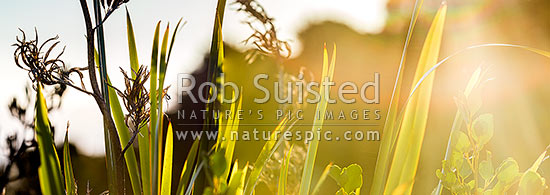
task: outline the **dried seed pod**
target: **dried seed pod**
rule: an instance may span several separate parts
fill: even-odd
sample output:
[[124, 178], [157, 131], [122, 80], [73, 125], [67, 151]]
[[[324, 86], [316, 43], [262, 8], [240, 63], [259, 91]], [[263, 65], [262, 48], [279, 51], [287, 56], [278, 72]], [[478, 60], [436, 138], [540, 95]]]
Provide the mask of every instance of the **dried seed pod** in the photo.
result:
[[[83, 75], [81, 71], [88, 69], [86, 68], [79, 68], [77, 67], [68, 69], [60, 58], [65, 50], [65, 46], [57, 56], [50, 58], [53, 50], [61, 42], [58, 41], [58, 36], [48, 39], [41, 44], [39, 44], [38, 34], [35, 28], [35, 36], [34, 40], [27, 40], [25, 32], [19, 29], [22, 33], [22, 37], [17, 36], [16, 39], [17, 42], [12, 45], [16, 47], [14, 54], [14, 59], [17, 66], [22, 69], [28, 71], [29, 77], [33, 83], [39, 82], [45, 85], [61, 85], [61, 89], [65, 89], [67, 84], [68, 85], [86, 93], [84, 86], [82, 79], [83, 79]], [[76, 73], [80, 78], [82, 88], [74, 86], [69, 77], [71, 73]]]
[[244, 22], [254, 31], [245, 41], [244, 39], [245, 44], [251, 43], [258, 49], [250, 52], [247, 56], [247, 62], [252, 63], [259, 53], [267, 55], [271, 55], [279, 59], [285, 59], [291, 56], [291, 49], [289, 44], [287, 41], [283, 41], [278, 38], [276, 29], [273, 23], [274, 19], [268, 16], [263, 7], [255, 0], [236, 0], [235, 4], [239, 4], [241, 6], [236, 10], [249, 14], [249, 20]]
[[121, 67], [121, 71], [124, 77], [125, 83], [125, 87], [124, 92], [118, 89], [113, 87], [117, 92], [118, 95], [122, 98], [124, 105], [128, 112], [125, 123], [129, 126], [133, 126], [135, 129], [139, 129], [141, 124], [142, 125], [149, 121], [149, 93], [145, 86], [145, 82], [149, 79], [150, 74], [147, 70], [146, 66], [141, 65], [137, 71], [133, 70], [136, 79], [132, 79]]
[[141, 65], [138, 70], [132, 70], [135, 75], [135, 79], [132, 79], [121, 67], [120, 69], [124, 77], [125, 83], [125, 87], [124, 91], [118, 89], [110, 85], [117, 93], [122, 99], [125, 107], [128, 112], [125, 118], [125, 122], [128, 127], [132, 130], [132, 136], [129, 141], [126, 145], [122, 150], [122, 154], [124, 154], [134, 141], [138, 133], [140, 128], [144, 125], [146, 125], [149, 120], [149, 114], [150, 108], [148, 107], [149, 103], [150, 95], [145, 86], [145, 83], [148, 79], [150, 74], [147, 70], [146, 66]]

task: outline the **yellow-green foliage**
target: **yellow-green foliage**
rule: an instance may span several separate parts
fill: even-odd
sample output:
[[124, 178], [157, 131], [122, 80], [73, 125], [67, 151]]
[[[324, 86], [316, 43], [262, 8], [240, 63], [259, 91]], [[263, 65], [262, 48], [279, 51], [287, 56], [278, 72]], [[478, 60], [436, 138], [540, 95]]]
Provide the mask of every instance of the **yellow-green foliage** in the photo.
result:
[[[315, 161], [317, 153], [319, 142], [318, 133], [312, 133], [315, 135], [311, 142], [308, 146], [305, 164], [304, 169], [302, 176], [299, 194], [304, 195], [310, 193], [310, 187], [312, 179]], [[317, 105], [316, 111], [317, 109], [316, 115], [321, 113], [321, 116], [315, 116], [312, 128], [312, 132], [321, 131], [324, 121], [326, 112], [327, 105], [327, 101], [325, 93], [330, 93], [330, 90], [325, 92], [325, 87], [320, 87], [321, 100]], [[332, 81], [334, 73], [335, 64], [336, 58], [336, 45], [334, 45], [333, 53], [332, 58], [329, 65], [328, 53], [325, 46], [323, 54], [323, 64], [322, 79], [325, 80]]]
[[50, 123], [48, 117], [48, 111], [42, 91], [41, 83], [37, 83], [36, 89], [37, 90], [35, 123], [36, 139], [37, 140], [41, 163], [38, 169], [38, 174], [42, 193], [47, 194], [64, 194], [63, 181], [61, 174], [61, 169], [54, 143], [52, 135]]

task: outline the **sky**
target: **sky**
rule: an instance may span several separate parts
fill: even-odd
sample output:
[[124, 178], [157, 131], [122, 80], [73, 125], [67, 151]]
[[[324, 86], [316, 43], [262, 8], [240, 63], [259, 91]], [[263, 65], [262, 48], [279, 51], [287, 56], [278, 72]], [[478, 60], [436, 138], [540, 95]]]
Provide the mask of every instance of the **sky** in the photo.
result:
[[[18, 28], [24, 30], [28, 36], [34, 36], [34, 27], [38, 30], [41, 41], [59, 34], [60, 46], [66, 46], [66, 50], [62, 58], [69, 67], [84, 67], [87, 63], [84, 26], [81, 9], [77, 0], [19, 0], [4, 2], [0, 9], [0, 65], [2, 69], [0, 76], [4, 84], [0, 86], [0, 140], [22, 126], [9, 114], [7, 106], [13, 97], [24, 97], [24, 90], [29, 80], [27, 73], [16, 66], [13, 59], [15, 37], [21, 35]], [[195, 70], [209, 50], [216, 4], [216, 0], [157, 0], [153, 1], [131, 0], [126, 6], [130, 12], [134, 27], [140, 64], [149, 63], [154, 28], [159, 19], [165, 24], [170, 21], [172, 29], [181, 17], [187, 23], [180, 31], [176, 40], [166, 79], [167, 84], [176, 84], [177, 73], [189, 73]], [[289, 40], [295, 57], [301, 52], [301, 46], [296, 35], [309, 24], [327, 21], [332, 21], [342, 23], [361, 33], [378, 33], [383, 29], [386, 17], [386, 0], [259, 0], [269, 15], [275, 18], [275, 25], [282, 40]], [[69, 139], [82, 152], [87, 155], [104, 155], [104, 147], [101, 115], [93, 99], [75, 90], [69, 90], [64, 97], [63, 104], [60, 110], [50, 113], [50, 117], [59, 130], [55, 137], [57, 143], [62, 141], [65, 124], [70, 121]], [[125, 13], [124, 8], [116, 11], [105, 24], [107, 66], [110, 74], [114, 83], [121, 83], [122, 79], [118, 67], [129, 67], [126, 31]], [[235, 11], [237, 7], [229, 0], [225, 13], [223, 30], [225, 42], [244, 51], [247, 47], [241, 42], [252, 33], [247, 25], [242, 23], [247, 15]], [[176, 94], [175, 87], [172, 87], [168, 94]], [[32, 120], [31, 113], [28, 119]]]

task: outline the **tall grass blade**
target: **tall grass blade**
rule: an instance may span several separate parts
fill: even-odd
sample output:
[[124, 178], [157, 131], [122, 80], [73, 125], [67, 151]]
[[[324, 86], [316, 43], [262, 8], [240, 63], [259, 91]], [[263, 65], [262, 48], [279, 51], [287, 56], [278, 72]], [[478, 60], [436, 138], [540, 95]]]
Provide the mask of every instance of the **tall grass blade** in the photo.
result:
[[[310, 187], [312, 179], [315, 161], [316, 156], [319, 142], [319, 136], [315, 131], [321, 131], [325, 116], [326, 112], [327, 102], [327, 95], [331, 91], [325, 91], [325, 87], [320, 87], [321, 99], [317, 106], [314, 120], [312, 130], [314, 137], [311, 142], [308, 146], [303, 173], [302, 175], [300, 188], [299, 195], [305, 195], [309, 194]], [[324, 51], [323, 62], [322, 80], [329, 79], [327, 80], [332, 81], [334, 71], [336, 56], [336, 46], [334, 43], [334, 47], [331, 61], [329, 66], [327, 50], [325, 45]]]
[[[399, 186], [403, 184], [411, 184], [406, 187], [405, 193], [410, 194], [412, 190], [412, 185], [415, 177], [426, 126], [434, 76], [433, 73], [426, 81], [423, 86], [419, 90], [405, 106], [402, 121], [399, 127], [399, 133], [395, 145], [395, 151], [387, 179], [387, 183], [385, 189], [385, 193], [391, 193]], [[413, 83], [417, 83], [426, 72], [437, 63], [442, 36], [447, 7], [444, 3], [437, 13], [433, 21], [423, 46], [414, 78]]]
[[400, 63], [398, 70], [394, 87], [383, 130], [383, 134], [378, 154], [371, 190], [371, 194], [381, 194], [384, 188], [391, 158], [394, 143], [398, 133], [394, 131], [395, 127], [395, 122], [398, 112], [398, 108], [403, 77], [404, 65], [406, 61], [406, 58], [411, 37], [424, 0], [416, 0], [414, 8], [411, 17], [406, 39], [404, 45]]
[[[209, 60], [207, 68], [207, 82], [215, 83], [219, 87], [219, 74], [222, 70], [221, 69], [223, 62], [223, 50], [222, 27], [225, 7], [226, 5], [226, 0], [218, 0], [216, 10], [213, 28], [210, 52], [209, 55]], [[208, 117], [205, 118], [204, 122], [203, 131], [217, 131], [217, 122], [213, 117], [212, 113], [219, 104], [215, 100], [214, 102], [206, 104], [205, 109]], [[210, 147], [213, 143], [206, 139], [201, 139], [200, 142], [198, 152], [200, 154], [207, 153]], [[206, 175], [201, 175], [201, 176], [196, 183], [197, 187], [193, 189], [203, 189], [206, 182]], [[212, 98], [212, 90], [208, 85], [203, 95], [208, 99]], [[199, 175], [194, 173], [190, 182], [194, 185]], [[204, 165], [203, 161], [197, 165], [195, 172], [197, 173]], [[186, 191], [186, 195], [191, 192], [192, 187], [189, 187]]]
[[[238, 131], [240, 120], [237, 119], [237, 110], [241, 110], [242, 104], [242, 99], [241, 97], [236, 108], [233, 106], [237, 103], [233, 103], [233, 104], [231, 112], [235, 114], [233, 115], [230, 123], [228, 123], [227, 128], [224, 133], [225, 143], [221, 148], [225, 148], [225, 159], [227, 159], [226, 164], [227, 162], [226, 167], [231, 167], [231, 163], [233, 158], [235, 146], [236, 144], [236, 140], [231, 137], [232, 133]], [[226, 180], [227, 180], [229, 175], [229, 168], [226, 168], [222, 177]]]
[[139, 63], [137, 51], [136, 44], [133, 27], [128, 9], [126, 9], [126, 16], [127, 32], [128, 42], [129, 56], [131, 71], [132, 78], [135, 79], [135, 75], [136, 76], [134, 71], [137, 71], [139, 68]]
[[74, 176], [71, 158], [70, 156], [70, 152], [68, 138], [68, 131], [67, 129], [65, 136], [63, 148], [63, 157], [65, 185], [65, 190], [67, 195], [76, 195], [77, 191], [77, 188]]
[[192, 146], [191, 149], [190, 149], [183, 167], [178, 186], [176, 194], [179, 195], [183, 195], [186, 190], [186, 189], [191, 186], [187, 186], [191, 177], [198, 153], [198, 149], [200, 141], [198, 139], [194, 141]]
[[[123, 160], [118, 160], [122, 150], [119, 141], [120, 143], [115, 127], [111, 127], [110, 121], [111, 119], [110, 113], [103, 113], [105, 147], [109, 193], [115, 195], [125, 193], [124, 188], [124, 181], [125, 173]], [[98, 50], [100, 81], [102, 89], [102, 93], [108, 112], [110, 112], [108, 89], [109, 89], [106, 79], [107, 75], [106, 60], [105, 42], [102, 22], [103, 20], [99, 0], [93, 0], [95, 20], [95, 23], [99, 25], [96, 30], [97, 34], [97, 46]]]
[[182, 22], [182, 18], [181, 17], [177, 24], [173, 32], [170, 44], [169, 45], [168, 53], [167, 55], [166, 64], [168, 64], [172, 52], [172, 48], [173, 48], [177, 33], [180, 26], [181, 25], [183, 27], [186, 23], [185, 21], [182, 25], [181, 22]]
[[151, 62], [150, 75], [150, 100], [151, 104], [150, 109], [150, 129], [151, 133], [150, 150], [150, 161], [152, 166], [150, 170], [151, 174], [151, 190], [152, 194], [158, 194], [159, 176], [159, 171], [160, 167], [159, 162], [159, 134], [157, 131], [158, 112], [157, 114], [158, 108], [157, 84], [158, 60], [159, 34], [160, 22], [158, 22], [155, 31], [153, 41]]
[[212, 82], [216, 81], [217, 75], [221, 70], [221, 66], [223, 62], [223, 48], [222, 27], [226, 0], [218, 0], [218, 3], [215, 17], [213, 33], [212, 37], [210, 54], [209, 59], [208, 76], [207, 80]]
[[278, 187], [278, 195], [284, 195], [287, 183], [288, 170], [290, 162], [291, 154], [294, 145], [293, 146], [292, 144], [287, 153], [281, 166], [280, 171]]
[[38, 173], [41, 190], [43, 194], [64, 194], [63, 183], [60, 166], [52, 135], [50, 123], [48, 117], [48, 111], [44, 97], [42, 93], [42, 87], [40, 83], [37, 83], [37, 96], [35, 108], [36, 109], [35, 116], [35, 129], [40, 159], [40, 165], [38, 169]]
[[[125, 117], [123, 112], [122, 107], [119, 101], [114, 88], [110, 87], [108, 88], [109, 96], [110, 108], [120, 141], [121, 147], [125, 147], [126, 143], [129, 143], [130, 137], [129, 130], [125, 123]], [[140, 173], [138, 168], [137, 161], [133, 147], [129, 147], [125, 153], [124, 156], [126, 162], [126, 166], [130, 177], [133, 192], [141, 192], [141, 184], [139, 178]], [[95, 57], [95, 62], [99, 68], [99, 62], [98, 53], [95, 49], [94, 53]], [[109, 86], [112, 86], [109, 75], [106, 75], [106, 81]]]
[[161, 194], [171, 194], [172, 173], [173, 161], [173, 134], [172, 125], [169, 121], [167, 131], [165, 147], [163, 165], [161, 183]]
[[[174, 40], [181, 21], [180, 19], [173, 34], [172, 42], [171, 40], [170, 45], [168, 47], [169, 31], [169, 23], [167, 26], [164, 33], [161, 46], [160, 55], [160, 59], [158, 63], [158, 82], [155, 77], [155, 81], [158, 86], [155, 86], [156, 88], [151, 87], [151, 91], [157, 90], [155, 99], [150, 101], [157, 101], [156, 106], [156, 117], [155, 124], [151, 124], [151, 128], [154, 129], [154, 143], [155, 141], [154, 150], [159, 154], [153, 154], [156, 156], [153, 158], [159, 158], [153, 163], [157, 163], [156, 167], [158, 168], [157, 172], [164, 174], [165, 172], [161, 169], [165, 167], [162, 163], [167, 161], [160, 161], [161, 157], [161, 152], [163, 148], [162, 144], [163, 142], [162, 138], [164, 137], [162, 128], [164, 123], [163, 101], [164, 93], [164, 84], [168, 63], [169, 55], [173, 46]], [[162, 180], [161, 175], [158, 175], [158, 178], [153, 178], [153, 180], [157, 179], [157, 183]], [[170, 52], [167, 52], [169, 47], [170, 48]], [[155, 68], [155, 74], [157, 71], [156, 66]], [[165, 185], [164, 181], [161, 185]], [[164, 189], [162, 193], [166, 192]], [[157, 37], [154, 39], [157, 41]], [[155, 32], [155, 37], [157, 34]], [[154, 108], [152, 106], [151, 110]], [[170, 163], [170, 167], [172, 166]]]
[[[218, 134], [215, 146], [215, 150], [217, 151], [222, 148], [226, 148], [228, 144], [231, 140], [227, 140], [227, 138], [230, 138], [226, 134], [230, 132], [232, 128], [234, 122], [235, 110], [235, 103], [230, 104], [230, 113], [232, 113], [232, 114], [227, 120], [226, 124], [224, 125], [223, 121], [223, 117], [219, 117], [218, 122]], [[234, 93], [233, 96], [234, 98]]]
[[151, 189], [152, 183], [151, 178], [150, 149], [150, 145], [149, 143], [150, 139], [150, 134], [147, 125], [143, 125], [139, 130], [141, 134], [138, 134], [138, 147], [140, 162], [141, 178], [143, 194], [151, 194]]
[[[285, 127], [287, 121], [285, 117], [278, 125], [271, 134], [269, 139], [264, 145], [254, 164], [254, 168], [253, 168], [251, 173], [246, 182], [244, 190], [244, 195], [249, 195], [253, 194], [255, 186], [258, 183], [259, 177], [267, 161], [271, 156], [277, 144], [277, 138], [276, 136], [280, 133], [281, 129]], [[282, 140], [284, 139], [279, 139]]]
[[190, 182], [187, 189], [185, 191], [185, 195], [190, 195], [194, 192], [191, 190], [193, 190], [195, 183], [198, 177], [201, 172], [202, 168], [204, 167], [207, 162], [207, 160], [202, 160], [196, 167], [194, 171], [190, 180]]
[[242, 195], [246, 176], [247, 172], [248, 163], [241, 169], [238, 168], [238, 161], [235, 161], [235, 163], [232, 172], [231, 170], [231, 174], [228, 187], [227, 194], [236, 195]]
[[[150, 164], [149, 150], [150, 146], [149, 147], [150, 136], [149, 129], [145, 125], [138, 129], [140, 133], [137, 139], [138, 143], [140, 163], [141, 177], [142, 188], [143, 194], [151, 194]], [[133, 27], [130, 16], [129, 12], [126, 8], [126, 15], [127, 31], [128, 41], [129, 53], [131, 72], [132, 78], [135, 79], [135, 73], [139, 68], [139, 63]]]
[[[217, 122], [218, 126], [218, 135], [216, 141], [216, 143], [214, 147], [215, 151], [218, 151], [223, 148], [226, 147], [229, 140], [225, 140], [225, 132], [229, 129], [233, 122], [233, 116], [235, 115], [231, 115], [227, 120], [226, 124], [224, 126], [224, 122], [223, 117], [219, 117]], [[230, 106], [230, 110], [231, 112], [234, 111], [235, 107], [235, 104], [231, 104]]]
[[[226, 0], [218, 0], [213, 30], [209, 60], [207, 71], [207, 81], [214, 83], [219, 87], [219, 75], [222, 71], [222, 67], [224, 58], [223, 44], [222, 27]], [[216, 105], [216, 101], [208, 104], [206, 109], [208, 113], [208, 116], [212, 116], [211, 113]], [[207, 117], [204, 124], [215, 124], [215, 120], [211, 117]], [[216, 130], [216, 127], [213, 125], [205, 125], [206, 130]], [[206, 97], [210, 97], [212, 89], [208, 88], [207, 91]]]
[[[163, 142], [162, 138], [164, 137], [163, 132], [164, 115], [163, 111], [163, 107], [164, 87], [163, 89], [165, 75], [167, 66], [166, 61], [166, 55], [169, 31], [169, 24], [168, 24], [165, 31], [162, 42], [161, 46], [159, 66], [158, 77], [157, 86], [158, 84], [157, 95], [157, 99], [154, 101], [158, 101], [157, 106], [157, 119], [156, 125], [151, 127], [154, 129], [156, 142], [157, 144], [155, 149], [158, 153], [158, 158], [157, 162], [158, 172], [159, 173], [163, 173], [162, 170], [163, 165], [162, 160]], [[159, 174], [158, 177], [158, 181], [161, 182], [161, 175]], [[154, 88], [150, 91], [155, 90]]]
[[[231, 175], [229, 175], [230, 180], [229, 178], [228, 186], [227, 184], [228, 189], [227, 193], [230, 194], [235, 194], [237, 187], [238, 189], [241, 173], [237, 173], [239, 172], [239, 169], [238, 160], [235, 160], [233, 167], [230, 172], [231, 172]], [[229, 167], [225, 168], [228, 169], [229, 169]], [[240, 178], [237, 178], [238, 177]]]
[[[113, 117], [120, 141], [121, 147], [125, 147], [126, 144], [130, 142], [131, 137], [130, 132], [125, 122], [125, 117], [122, 108], [115, 91], [112, 87], [109, 87], [109, 96], [111, 111]], [[129, 175], [132, 188], [134, 194], [141, 193], [141, 185], [139, 169], [137, 160], [133, 146], [129, 146], [124, 155]], [[107, 83], [111, 84], [109, 76], [107, 76]]]
[[165, 34], [164, 32], [161, 48], [160, 58], [159, 65], [159, 75], [158, 80], [159, 78], [158, 84], [159, 82], [158, 89], [158, 94], [162, 94], [165, 77], [168, 63], [166, 63], [167, 55], [168, 44], [169, 32], [169, 24], [168, 24], [165, 30]]

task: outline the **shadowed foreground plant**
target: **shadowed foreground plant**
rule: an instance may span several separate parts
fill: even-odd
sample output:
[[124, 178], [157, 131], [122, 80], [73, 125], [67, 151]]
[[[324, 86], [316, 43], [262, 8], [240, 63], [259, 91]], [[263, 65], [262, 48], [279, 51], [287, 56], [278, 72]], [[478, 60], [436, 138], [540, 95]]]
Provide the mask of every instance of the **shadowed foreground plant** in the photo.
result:
[[[92, 27], [91, 17], [86, 2], [81, 0], [81, 5], [85, 20], [88, 56], [88, 68], [74, 68], [66, 70], [63, 62], [59, 58], [63, 52], [55, 58], [49, 58], [51, 52], [59, 42], [55, 42], [56, 38], [46, 40], [42, 45], [38, 46], [38, 34], [35, 39], [27, 42], [24, 32], [22, 39], [17, 38], [15, 57], [17, 66], [28, 71], [31, 79], [35, 84], [39, 96], [42, 85], [54, 85], [58, 84], [69, 86], [92, 96], [98, 105], [103, 116], [105, 131], [106, 156], [109, 190], [109, 194], [125, 194], [126, 190], [124, 186], [125, 162], [126, 161], [134, 193], [138, 194], [142, 193], [137, 163], [133, 150], [129, 153], [125, 153], [122, 159], [122, 149], [129, 141], [128, 130], [123, 131], [125, 125], [123, 117], [122, 126], [119, 120], [115, 125], [112, 115], [122, 113], [120, 108], [111, 114], [111, 102], [118, 101], [115, 92], [110, 88], [106, 68], [105, 52], [99, 4], [98, 0], [94, 0], [94, 6], [97, 28]], [[40, 149], [45, 150], [40, 152], [44, 161], [57, 156], [54, 150], [47, 151], [52, 140], [48, 128], [48, 121], [44, 122], [48, 111], [37, 110], [37, 126], [38, 137]], [[54, 178], [40, 178], [43, 194], [62, 194], [61, 185], [61, 177], [56, 177], [58, 169], [53, 162], [44, 164], [40, 169], [49, 173], [42, 173]], [[144, 96], [139, 96], [138, 102], [125, 102], [133, 115], [131, 119], [135, 122], [145, 120], [144, 114], [148, 108], [130, 104], [134, 103], [145, 104]], [[82, 81], [82, 88], [75, 86], [69, 78], [70, 73], [78, 73], [79, 77], [83, 77], [81, 70], [88, 70], [92, 92], [86, 90]], [[96, 31], [98, 35], [98, 53], [94, 53], [94, 37]], [[167, 59], [161, 66], [162, 80], [166, 69]], [[46, 53], [41, 52], [50, 42], [54, 42], [49, 48]], [[95, 71], [98, 67], [101, 79], [98, 83]], [[114, 2], [109, 9], [113, 10], [121, 4]], [[138, 89], [131, 92], [140, 94], [143, 90]], [[160, 85], [160, 94], [164, 94], [164, 88]], [[39, 104], [44, 104], [37, 99], [37, 109]], [[134, 97], [137, 94], [126, 94]], [[98, 88], [100, 82], [102, 89]], [[160, 59], [164, 60], [165, 55]], [[143, 85], [144, 81], [139, 84]]]
[[63, 170], [65, 181], [65, 191], [67, 195], [76, 195], [78, 187], [77, 186], [76, 181], [74, 177], [72, 162], [70, 155], [69, 141], [68, 139], [69, 123], [67, 123], [67, 130], [65, 134], [64, 142], [63, 147]]
[[[129, 13], [127, 10], [127, 26], [129, 53], [131, 76], [121, 69], [125, 82], [124, 90], [117, 89], [110, 84], [110, 105], [123, 149], [122, 154], [125, 158], [134, 191], [146, 194], [170, 193], [172, 162], [172, 125], [168, 122], [166, 140], [163, 140], [164, 123], [163, 101], [166, 94], [166, 88], [164, 88], [164, 78], [176, 33], [181, 23], [181, 19], [172, 33], [172, 41], [168, 45], [169, 29], [169, 24], [166, 28], [163, 38], [162, 45], [159, 45], [159, 34], [160, 22], [157, 24], [153, 41], [151, 64], [150, 73], [145, 66], [139, 66], [132, 25]], [[137, 136], [138, 150], [140, 158], [139, 165], [132, 144]], [[121, 97], [128, 114], [124, 115], [121, 104], [115, 92]], [[145, 85], [148, 80], [151, 84], [148, 90]]]
[[47, 107], [42, 92], [42, 87], [39, 81], [36, 86], [37, 92], [35, 124], [35, 128], [39, 151], [40, 151], [40, 160], [41, 164], [39, 168], [39, 177], [42, 193], [47, 194], [64, 194], [60, 165], [59, 160], [51, 132], [50, 123], [48, 119]]
[[[103, 20], [99, 0], [93, 0], [95, 21], [97, 26], [93, 28], [91, 14], [86, 0], [79, 0], [84, 18], [86, 33], [87, 57], [87, 61], [90, 84], [93, 92], [88, 93], [93, 96], [100, 110], [103, 117], [104, 132], [106, 159], [107, 171], [108, 179], [107, 177], [109, 192], [111, 194], [124, 194], [126, 190], [124, 186], [125, 164], [125, 159], [118, 158], [121, 156], [122, 148], [115, 122], [114, 122], [110, 107], [108, 82], [106, 68], [105, 44], [102, 24]], [[100, 80], [97, 80], [96, 72], [96, 66], [95, 47], [94, 40], [97, 32], [98, 54], [97, 58]], [[135, 182], [132, 182], [133, 190], [136, 191], [136, 187]], [[131, 182], [135, 177], [130, 173]]]
[[[64, 186], [61, 168], [53, 137], [53, 131], [48, 118], [48, 107], [42, 91], [45, 85], [65, 86], [70, 86], [84, 92], [88, 92], [82, 88], [76, 87], [68, 77], [72, 72], [76, 72], [82, 79], [82, 74], [79, 68], [74, 68], [67, 70], [64, 63], [60, 58], [63, 53], [63, 51], [58, 54], [56, 58], [50, 59], [49, 57], [54, 48], [59, 42], [48, 45], [51, 41], [55, 41], [57, 37], [51, 38], [39, 45], [38, 34], [35, 30], [36, 35], [34, 40], [27, 41], [25, 34], [22, 30], [23, 35], [22, 38], [17, 37], [16, 49], [14, 53], [16, 65], [22, 69], [28, 71], [29, 77], [36, 92], [36, 98], [34, 124], [40, 159], [40, 165], [38, 169], [38, 176], [42, 193], [47, 194], [76, 194], [76, 188], [72, 174], [72, 165], [68, 156], [68, 151], [64, 153], [64, 171], [66, 179]], [[47, 52], [43, 54], [42, 50], [47, 48]], [[66, 144], [68, 150], [68, 138], [66, 137]]]

